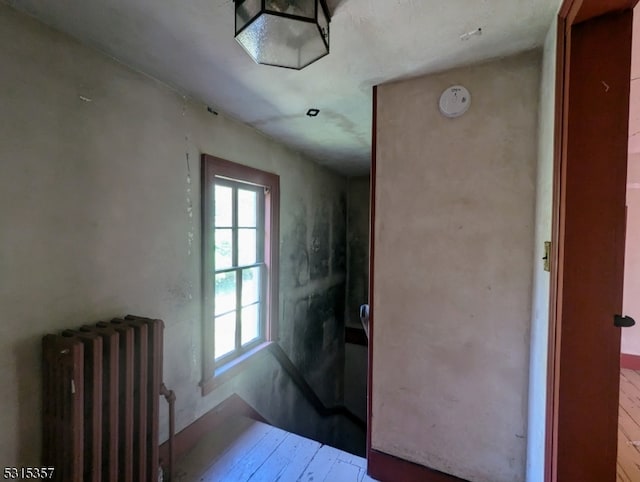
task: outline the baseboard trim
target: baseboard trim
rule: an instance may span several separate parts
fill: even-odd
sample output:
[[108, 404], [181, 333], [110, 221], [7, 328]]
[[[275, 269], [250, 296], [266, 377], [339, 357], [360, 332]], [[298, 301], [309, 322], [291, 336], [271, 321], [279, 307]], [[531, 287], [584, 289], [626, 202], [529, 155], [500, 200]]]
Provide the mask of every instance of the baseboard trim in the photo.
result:
[[620, 366], [625, 369], [640, 370], [640, 355], [627, 354], [621, 353], [620, 358]]
[[367, 472], [369, 476], [381, 482], [395, 482], [399, 481], [406, 482], [467, 482], [462, 479], [428, 468], [373, 449], [369, 449], [367, 460], [368, 467]]
[[[218, 405], [178, 433], [175, 436], [174, 440], [175, 460], [179, 460], [181, 456], [185, 454], [195, 446], [202, 436], [214, 430], [231, 416], [244, 416], [261, 422], [268, 423], [262, 416], [238, 395], [234, 393]], [[160, 464], [166, 466], [169, 459], [169, 442], [165, 441], [159, 448]]]

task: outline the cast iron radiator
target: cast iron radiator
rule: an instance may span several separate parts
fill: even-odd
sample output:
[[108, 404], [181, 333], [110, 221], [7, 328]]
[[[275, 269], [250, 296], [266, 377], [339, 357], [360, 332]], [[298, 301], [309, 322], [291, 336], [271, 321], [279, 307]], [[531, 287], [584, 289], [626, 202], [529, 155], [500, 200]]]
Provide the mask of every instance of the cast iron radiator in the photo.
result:
[[54, 481], [67, 482], [158, 482], [159, 400], [162, 376], [162, 352], [164, 325], [162, 321], [132, 316], [65, 331], [58, 335], [46, 335], [43, 339], [43, 464], [54, 469]]

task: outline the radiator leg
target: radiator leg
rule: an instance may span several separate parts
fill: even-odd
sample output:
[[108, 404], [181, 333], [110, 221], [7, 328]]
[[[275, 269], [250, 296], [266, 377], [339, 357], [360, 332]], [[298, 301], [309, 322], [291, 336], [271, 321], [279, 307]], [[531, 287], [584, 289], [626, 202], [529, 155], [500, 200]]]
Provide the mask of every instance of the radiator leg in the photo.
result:
[[168, 480], [165, 482], [169, 482], [173, 481], [175, 456], [174, 446], [175, 424], [175, 403], [176, 397], [173, 390], [168, 390], [163, 382], [160, 389], [160, 395], [164, 396], [169, 405], [169, 459]]

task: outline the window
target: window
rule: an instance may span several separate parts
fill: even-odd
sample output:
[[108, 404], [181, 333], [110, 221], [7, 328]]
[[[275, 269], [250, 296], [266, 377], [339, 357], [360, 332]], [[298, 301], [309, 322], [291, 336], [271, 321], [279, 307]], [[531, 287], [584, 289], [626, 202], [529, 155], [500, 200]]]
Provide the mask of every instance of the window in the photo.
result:
[[203, 272], [204, 302], [203, 337], [204, 375], [202, 385], [204, 393], [208, 393], [215, 384], [215, 379], [255, 352], [267, 342], [276, 339], [277, 316], [279, 176], [206, 155], [202, 155]]

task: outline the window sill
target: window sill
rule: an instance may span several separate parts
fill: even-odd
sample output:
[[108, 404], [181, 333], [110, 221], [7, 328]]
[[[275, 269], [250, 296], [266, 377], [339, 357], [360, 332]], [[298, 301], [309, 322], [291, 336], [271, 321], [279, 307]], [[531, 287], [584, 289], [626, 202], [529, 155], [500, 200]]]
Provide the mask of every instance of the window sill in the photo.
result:
[[265, 355], [269, 346], [273, 344], [273, 341], [267, 341], [258, 345], [247, 352], [215, 369], [213, 376], [203, 380], [200, 384], [202, 392], [202, 396], [206, 396], [215, 389], [241, 373], [243, 370], [247, 369], [250, 363]]

